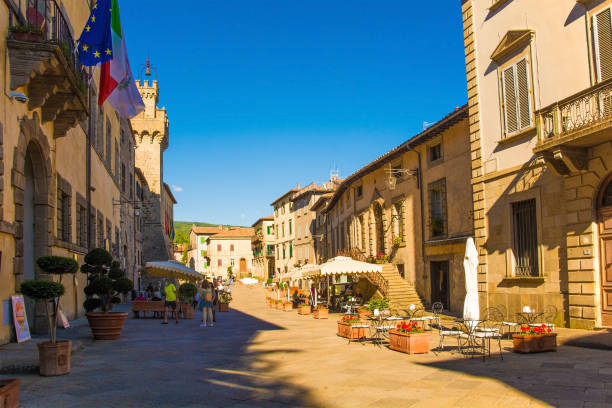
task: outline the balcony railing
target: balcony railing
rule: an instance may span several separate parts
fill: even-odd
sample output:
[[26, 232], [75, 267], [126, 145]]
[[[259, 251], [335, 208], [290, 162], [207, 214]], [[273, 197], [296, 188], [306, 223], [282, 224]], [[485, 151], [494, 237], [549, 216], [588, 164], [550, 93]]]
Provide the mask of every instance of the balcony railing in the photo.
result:
[[89, 76], [87, 70], [80, 62], [78, 54], [75, 50], [75, 42], [70, 31], [69, 25], [55, 0], [15, 0], [16, 9], [12, 7], [9, 16], [9, 39], [33, 42], [42, 42], [51, 43], [59, 46], [76, 77], [81, 91], [85, 95]]
[[601, 130], [598, 125], [606, 125], [612, 121], [612, 80], [607, 80], [543, 109], [538, 112], [539, 126], [539, 146], [562, 143], [567, 141], [571, 141], [584, 135], [580, 132], [594, 133]]

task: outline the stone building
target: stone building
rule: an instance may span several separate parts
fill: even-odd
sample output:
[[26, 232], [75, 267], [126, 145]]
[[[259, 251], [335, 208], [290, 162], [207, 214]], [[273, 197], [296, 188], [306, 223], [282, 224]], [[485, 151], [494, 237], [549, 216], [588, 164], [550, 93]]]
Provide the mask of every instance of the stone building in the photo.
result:
[[280, 197], [270, 204], [274, 207], [275, 253], [275, 264], [276, 272], [275, 277], [288, 273], [292, 269], [296, 266], [294, 248], [295, 231], [294, 230], [295, 216], [291, 199], [300, 189], [298, 183], [297, 188], [289, 190]]
[[315, 223], [316, 213], [310, 209], [320, 197], [326, 193], [333, 192], [341, 181], [333, 176], [330, 181], [321, 185], [314, 183], [301, 189], [293, 195], [292, 199], [295, 223], [295, 245], [294, 249], [296, 258], [296, 263], [301, 266], [310, 263], [314, 263], [315, 257], [314, 245], [315, 239]]
[[318, 261], [341, 254], [348, 254], [358, 258], [387, 257], [390, 263], [384, 266], [382, 275], [376, 284], [381, 288], [381, 282], [387, 281], [389, 288], [388, 295], [395, 306], [400, 308], [423, 301], [427, 306], [440, 300], [446, 309], [457, 312], [462, 310], [465, 292], [463, 262], [466, 238], [472, 235], [473, 227], [469, 206], [458, 204], [471, 202], [470, 163], [467, 110], [466, 106], [456, 110], [424, 131], [390, 151], [343, 180], [330, 198], [324, 196], [315, 204], [317, 228], [323, 239], [317, 246]]
[[238, 277], [242, 277], [247, 276], [252, 271], [253, 257], [253, 252], [251, 246], [251, 240], [254, 234], [253, 228], [231, 227], [213, 235], [208, 238], [208, 248], [211, 264], [208, 272], [214, 276], [227, 278], [228, 274], [228, 268], [231, 267], [234, 275]]
[[612, 139], [610, 102], [612, 74], [611, 0], [594, 1], [584, 0], [498, 0], [491, 2], [463, 0], [462, 5], [469, 104], [474, 226], [477, 245], [480, 251], [479, 288], [482, 306], [502, 306], [511, 315], [527, 305], [541, 312], [549, 305], [558, 309], [557, 322], [581, 329], [612, 325], [612, 217]]
[[[60, 8], [55, 1], [42, 3], [45, 7], [34, 13], [28, 8], [29, 2], [6, 1], [0, 4], [0, 31], [6, 40], [0, 45], [0, 53], [5, 63], [0, 65], [0, 73], [7, 87], [0, 97], [0, 185], [0, 343], [8, 342], [14, 335], [10, 324], [11, 298], [24, 280], [44, 277], [34, 264], [37, 257], [50, 254], [74, 258], [81, 264], [88, 249], [102, 247], [109, 249], [130, 274], [135, 266], [133, 241], [134, 211], [129, 205], [131, 191], [130, 176], [134, 172], [131, 146], [135, 143], [128, 122], [120, 118], [109, 104], [97, 105], [99, 77], [99, 70], [91, 77], [92, 69], [80, 66], [73, 58], [66, 58], [65, 49], [72, 55], [73, 34], [81, 31], [91, 12], [85, 3], [64, 2]], [[79, 272], [72, 278], [63, 280], [66, 289], [61, 308], [70, 320], [81, 315], [86, 276]], [[46, 331], [47, 324], [42, 306], [26, 298], [26, 311], [32, 332]], [[13, 26], [33, 26], [48, 27], [52, 24], [57, 29], [26, 37], [8, 29]], [[121, 169], [125, 163], [125, 174]]]
[[164, 183], [163, 172], [163, 155], [169, 144], [169, 123], [165, 108], [158, 108], [159, 92], [159, 86], [157, 80], [143, 80], [136, 83], [145, 105], [145, 110], [130, 120], [136, 141], [135, 156], [135, 166], [140, 170], [146, 181], [143, 187], [143, 197], [140, 210], [144, 225], [143, 238], [143, 262], [154, 261], [165, 261], [173, 258], [173, 205], [177, 203], [168, 185]]
[[192, 226], [190, 233], [190, 239], [188, 253], [188, 258], [187, 266], [205, 275], [209, 275], [211, 261], [209, 251], [209, 238], [214, 235], [224, 231], [224, 227], [221, 225], [214, 227]]
[[275, 243], [274, 216], [267, 216], [259, 219], [253, 224], [254, 234], [251, 241], [253, 252], [253, 257], [252, 274], [263, 279], [270, 279], [274, 277], [275, 253], [274, 247]]

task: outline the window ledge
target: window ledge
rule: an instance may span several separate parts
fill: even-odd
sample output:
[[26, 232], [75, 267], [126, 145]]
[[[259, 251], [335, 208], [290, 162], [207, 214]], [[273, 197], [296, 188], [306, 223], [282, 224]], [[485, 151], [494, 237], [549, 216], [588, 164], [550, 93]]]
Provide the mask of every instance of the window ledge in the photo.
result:
[[514, 134], [501, 139], [498, 142], [499, 145], [506, 145], [514, 143], [521, 140], [530, 138], [536, 135], [536, 126], [532, 126]]
[[[501, 8], [504, 4], [505, 4], [510, 0], [496, 0], [489, 8], [489, 12], [494, 12]], [[581, 0], [583, 1], [585, 0]]]
[[520, 277], [516, 276], [514, 277], [505, 277], [502, 281], [502, 283], [507, 284], [511, 284], [518, 285], [522, 284], [537, 285], [541, 284], [545, 282], [545, 277], [541, 276], [537, 277]]

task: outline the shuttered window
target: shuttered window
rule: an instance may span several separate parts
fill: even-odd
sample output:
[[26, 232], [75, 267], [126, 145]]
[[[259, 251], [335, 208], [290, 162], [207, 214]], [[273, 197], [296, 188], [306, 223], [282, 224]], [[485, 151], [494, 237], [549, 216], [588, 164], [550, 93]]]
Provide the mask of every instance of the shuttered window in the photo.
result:
[[525, 58], [502, 71], [503, 110], [504, 114], [504, 125], [505, 123], [504, 135], [509, 136], [532, 125], [532, 119], [530, 91], [530, 85], [528, 69], [528, 65]]
[[595, 52], [597, 75], [599, 81], [604, 81], [612, 78], [612, 19], [611, 10], [608, 8], [593, 17], [593, 31]]

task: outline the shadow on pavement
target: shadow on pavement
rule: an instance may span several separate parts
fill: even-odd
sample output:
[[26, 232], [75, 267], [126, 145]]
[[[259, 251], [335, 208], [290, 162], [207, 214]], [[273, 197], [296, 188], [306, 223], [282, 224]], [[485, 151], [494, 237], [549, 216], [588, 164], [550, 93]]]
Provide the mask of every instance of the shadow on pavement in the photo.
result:
[[64, 332], [62, 337], [83, 340], [85, 350], [73, 356], [71, 374], [61, 377], [22, 376], [21, 399], [23, 407], [96, 407], [100, 406], [125, 407], [186, 407], [305, 406], [314, 407], [318, 406], [310, 389], [286, 382], [276, 371], [278, 364], [269, 355], [280, 353], [292, 359], [297, 351], [281, 347], [273, 351], [256, 351], [257, 345], [249, 347], [260, 331], [279, 330], [284, 328], [233, 309], [228, 313], [217, 313], [216, 327], [200, 328], [200, 313], [191, 320], [181, 320], [179, 324], [160, 325], [160, 320], [128, 318], [121, 339], [114, 341], [91, 341], [88, 326], [81, 324], [73, 330]]
[[[482, 357], [468, 358], [456, 356], [450, 358], [445, 352], [439, 355], [439, 361], [418, 364], [450, 371], [459, 372], [482, 378], [494, 379], [531, 397], [556, 407], [582, 407], [587, 400], [596, 406], [612, 404], [612, 398], [605, 389], [612, 380], [612, 370], [605, 369], [605, 363], [601, 362], [601, 351], [559, 346], [557, 352], [522, 354], [513, 353], [511, 347], [502, 344], [503, 362], [500, 358], [497, 347], [492, 348], [492, 357], [483, 361]], [[580, 353], [580, 358], [575, 357]]]

